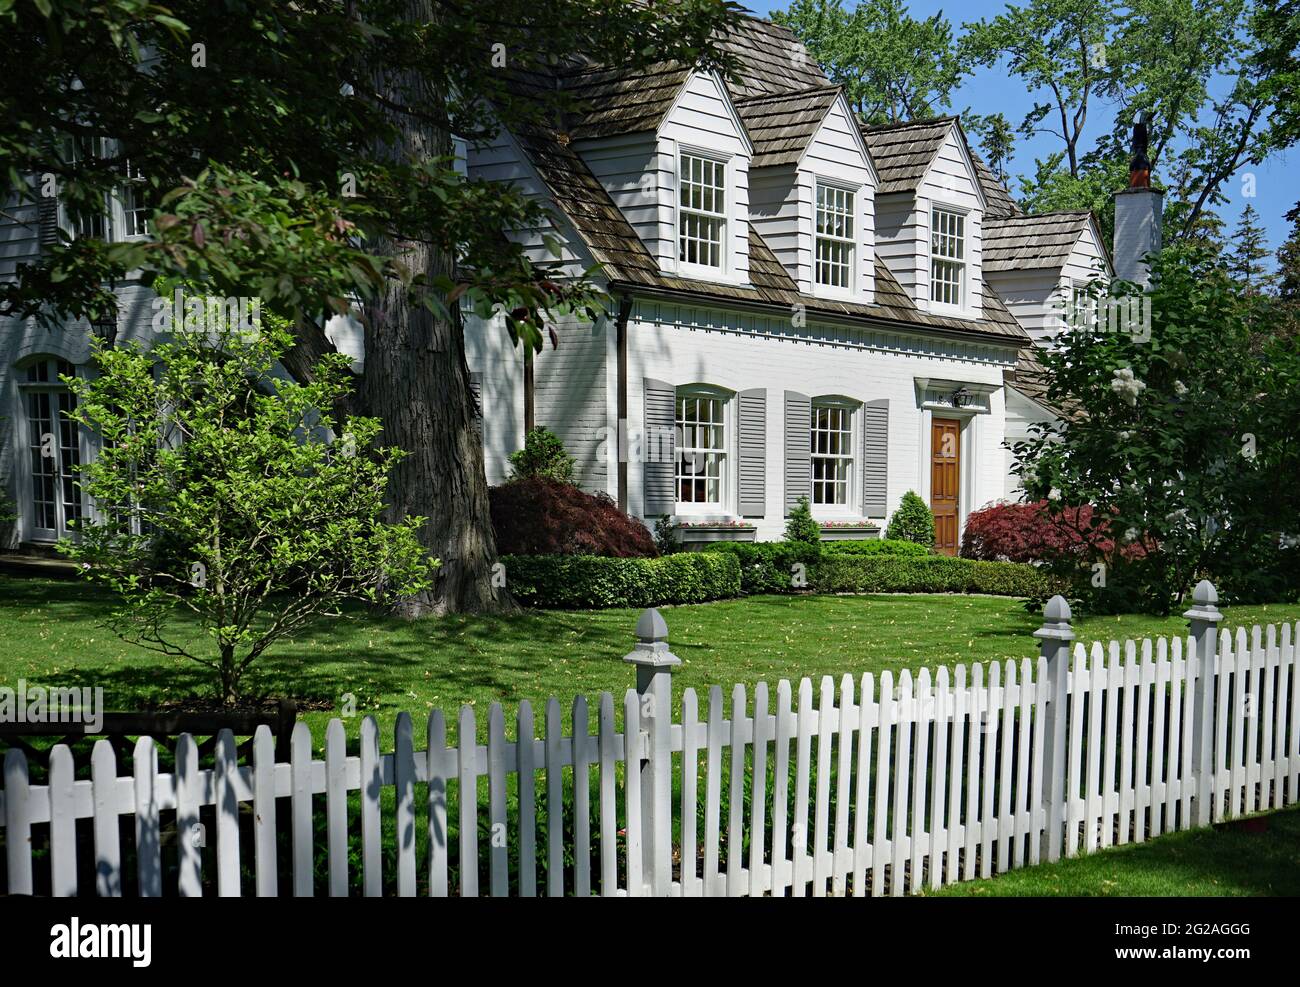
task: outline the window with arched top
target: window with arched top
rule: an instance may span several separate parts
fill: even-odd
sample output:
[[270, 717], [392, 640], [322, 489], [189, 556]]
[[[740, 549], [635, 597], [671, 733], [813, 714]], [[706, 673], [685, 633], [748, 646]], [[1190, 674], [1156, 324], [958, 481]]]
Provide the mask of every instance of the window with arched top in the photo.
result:
[[62, 378], [75, 375], [75, 367], [67, 361], [55, 358], [40, 358], [19, 371], [18, 378], [23, 419], [18, 432], [21, 444], [26, 449], [23, 506], [26, 539], [37, 541], [54, 541], [72, 533], [85, 512], [77, 471], [84, 458], [82, 428], [68, 416], [76, 409], [76, 398]]

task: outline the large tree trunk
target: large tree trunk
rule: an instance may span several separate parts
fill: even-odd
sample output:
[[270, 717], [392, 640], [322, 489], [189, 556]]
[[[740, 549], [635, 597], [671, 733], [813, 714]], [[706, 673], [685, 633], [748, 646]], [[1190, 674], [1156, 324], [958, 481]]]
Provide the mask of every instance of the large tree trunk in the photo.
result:
[[[421, 530], [421, 541], [441, 562], [433, 589], [398, 605], [399, 614], [409, 618], [454, 611], [480, 612], [510, 607], [509, 596], [494, 589], [491, 568], [495, 550], [481, 448], [475, 429], [461, 322], [438, 318], [427, 308], [411, 301], [403, 284], [390, 281], [383, 295], [365, 306], [365, 366], [358, 394], [362, 413], [382, 419], [382, 443], [401, 447], [407, 454], [390, 478], [388, 515], [391, 522], [415, 515], [427, 518]], [[376, 91], [392, 106], [419, 106], [425, 113], [414, 115], [393, 111], [401, 135], [396, 146], [381, 146], [380, 153], [398, 160], [425, 160], [452, 154], [451, 133], [428, 122], [428, 113], [444, 101], [418, 73], [378, 71], [375, 78]], [[452, 273], [455, 259], [423, 242], [384, 238], [375, 243], [377, 253], [394, 256], [409, 270], [431, 278]], [[407, 11], [413, 23], [427, 23], [433, 17], [427, 0], [410, 0]]]

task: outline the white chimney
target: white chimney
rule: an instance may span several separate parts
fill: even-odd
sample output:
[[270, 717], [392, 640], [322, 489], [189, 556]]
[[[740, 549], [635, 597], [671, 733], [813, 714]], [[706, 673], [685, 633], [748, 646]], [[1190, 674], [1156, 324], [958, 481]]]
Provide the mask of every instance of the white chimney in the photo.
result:
[[1148, 137], [1145, 121], [1135, 124], [1130, 169], [1130, 187], [1114, 193], [1115, 219], [1113, 254], [1115, 278], [1136, 283], [1144, 288], [1149, 286], [1150, 276], [1144, 257], [1161, 249], [1163, 190], [1150, 188], [1150, 165], [1146, 154]]

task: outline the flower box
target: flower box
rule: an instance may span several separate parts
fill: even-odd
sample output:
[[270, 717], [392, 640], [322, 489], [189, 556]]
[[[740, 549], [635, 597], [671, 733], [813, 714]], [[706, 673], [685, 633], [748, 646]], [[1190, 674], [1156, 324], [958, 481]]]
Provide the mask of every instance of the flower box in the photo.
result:
[[675, 527], [679, 541], [684, 545], [696, 543], [727, 541], [755, 541], [757, 526], [746, 522], [712, 522], [678, 523]]
[[821, 540], [825, 541], [846, 540], [862, 540], [875, 539], [881, 536], [880, 526], [870, 521], [852, 522], [832, 522], [818, 522], [821, 528]]

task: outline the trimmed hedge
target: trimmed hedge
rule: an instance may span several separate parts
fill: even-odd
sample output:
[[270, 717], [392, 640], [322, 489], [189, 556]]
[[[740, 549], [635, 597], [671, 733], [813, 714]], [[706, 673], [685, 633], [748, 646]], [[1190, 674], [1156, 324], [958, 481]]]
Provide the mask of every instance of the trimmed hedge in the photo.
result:
[[899, 539], [871, 539], [869, 540], [850, 540], [825, 542], [822, 546], [823, 553], [874, 556], [926, 556], [931, 552], [926, 546], [915, 542]]
[[697, 603], [738, 596], [741, 592], [741, 569], [736, 557], [720, 553], [686, 552], [655, 558], [622, 558], [581, 555], [502, 556], [507, 588], [522, 605], [544, 608], [575, 609], [655, 606], [665, 604]]
[[795, 564], [802, 564], [807, 571], [821, 556], [818, 544], [780, 541], [776, 542], [720, 542], [708, 544], [700, 554], [724, 554], [737, 558], [740, 568], [741, 591], [747, 595], [765, 593], [788, 593], [794, 590]]
[[808, 589], [823, 593], [967, 593], [1041, 598], [1048, 586], [1047, 576], [1029, 564], [979, 561], [945, 556], [865, 556], [826, 554], [808, 570]]

